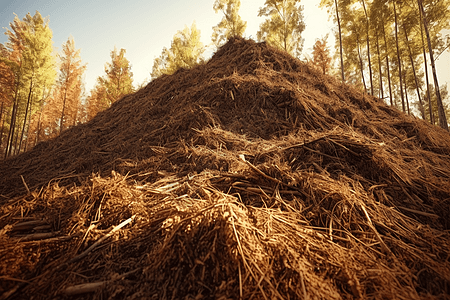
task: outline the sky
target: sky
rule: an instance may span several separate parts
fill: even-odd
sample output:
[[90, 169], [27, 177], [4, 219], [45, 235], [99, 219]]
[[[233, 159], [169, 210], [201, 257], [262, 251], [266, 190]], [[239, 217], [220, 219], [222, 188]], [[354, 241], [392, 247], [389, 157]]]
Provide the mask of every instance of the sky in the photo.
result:
[[[222, 17], [221, 13], [216, 14], [213, 9], [214, 0], [110, 0], [0, 0], [0, 26], [3, 34], [14, 19], [14, 12], [22, 20], [28, 12], [32, 15], [37, 11], [50, 20], [49, 25], [53, 32], [54, 45], [58, 52], [71, 35], [74, 39], [76, 48], [81, 50], [81, 58], [87, 65], [85, 76], [86, 90], [88, 94], [95, 84], [97, 77], [105, 75], [104, 68], [105, 64], [111, 61], [110, 54], [114, 47], [126, 49], [126, 58], [130, 61], [135, 86], [149, 81], [154, 59], [160, 55], [163, 47], [169, 47], [174, 35], [185, 26], [190, 26], [194, 20], [201, 33], [201, 38], [204, 45], [210, 46], [207, 52], [210, 56], [213, 50], [211, 43], [212, 27], [218, 24]], [[306, 28], [302, 35], [304, 39], [303, 56], [311, 57], [314, 42], [329, 33], [328, 44], [335, 45], [332, 30], [335, 26], [328, 18], [326, 11], [318, 8], [319, 1], [304, 0], [304, 20]], [[245, 36], [255, 39], [260, 24], [265, 19], [257, 16], [258, 9], [264, 5], [264, 0], [241, 0], [240, 16], [247, 24]], [[437, 71], [440, 85], [450, 83], [450, 53], [448, 49], [437, 61]], [[7, 43], [7, 35], [0, 34], [0, 43]]]

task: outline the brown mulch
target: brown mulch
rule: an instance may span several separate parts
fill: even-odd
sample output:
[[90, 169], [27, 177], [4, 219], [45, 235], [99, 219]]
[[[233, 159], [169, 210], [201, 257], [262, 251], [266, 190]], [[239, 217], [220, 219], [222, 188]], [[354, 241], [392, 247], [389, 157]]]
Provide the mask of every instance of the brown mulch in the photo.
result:
[[139, 91], [125, 97], [87, 123], [68, 129], [55, 139], [41, 143], [27, 153], [0, 162], [0, 299], [62, 299], [71, 298], [94, 299], [450, 299], [450, 136], [448, 132], [391, 108], [378, 99], [364, 94], [265, 44], [237, 38], [220, 48], [207, 63], [156, 79]]

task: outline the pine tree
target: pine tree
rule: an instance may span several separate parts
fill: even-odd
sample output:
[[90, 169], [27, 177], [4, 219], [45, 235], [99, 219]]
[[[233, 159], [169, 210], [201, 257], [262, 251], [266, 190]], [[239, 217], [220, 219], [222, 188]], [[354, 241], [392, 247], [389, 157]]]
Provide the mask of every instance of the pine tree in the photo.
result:
[[62, 48], [63, 53], [59, 55], [61, 61], [59, 79], [57, 88], [61, 89], [61, 94], [62, 98], [60, 102], [62, 104], [60, 120], [60, 132], [62, 132], [65, 124], [75, 126], [78, 120], [78, 113], [80, 105], [82, 89], [82, 76], [87, 66], [82, 64], [80, 54], [80, 49], [76, 49], [73, 37], [70, 37]]
[[7, 131], [6, 126], [7, 111], [11, 110], [12, 104], [12, 100], [14, 97], [15, 83], [15, 79], [13, 70], [10, 62], [11, 52], [2, 44], [0, 44], [0, 128], [0, 153], [3, 153], [5, 145], [4, 141], [7, 137], [6, 132]]
[[[342, 75], [348, 82], [365, 88], [375, 95], [380, 95], [383, 99], [385, 94], [389, 94], [391, 105], [396, 105], [406, 112], [410, 101], [422, 101], [420, 90], [426, 88], [425, 78], [428, 74], [424, 69], [423, 61], [426, 57], [422, 40], [426, 40], [424, 25], [419, 12], [419, 0], [402, 1], [398, 0], [321, 0], [321, 7], [327, 7], [329, 15], [337, 20], [339, 30], [335, 31], [336, 39], [341, 41], [335, 48], [343, 53], [344, 71]], [[422, 0], [426, 9], [428, 24], [432, 25], [430, 33], [431, 46], [429, 52], [437, 51], [443, 42], [442, 30], [449, 27], [450, 15], [446, 12], [450, 4], [450, 0], [435, 1], [427, 0]], [[378, 71], [374, 68], [376, 59], [378, 62], [377, 67]], [[369, 88], [367, 82], [371, 83]]]
[[56, 75], [55, 66], [55, 59], [53, 52], [52, 32], [48, 25], [49, 20], [42, 17], [38, 11], [33, 17], [28, 13], [22, 21], [16, 16], [12, 24], [10, 23], [11, 30], [7, 30], [6, 34], [9, 40], [7, 44], [9, 50], [16, 53], [14, 61], [15, 65], [14, 70], [16, 87], [14, 98], [13, 107], [10, 120], [10, 128], [7, 145], [6, 156], [11, 154], [20, 152], [22, 146], [22, 142], [28, 138], [27, 123], [29, 124], [32, 115], [38, 111], [41, 105], [40, 101], [44, 92], [44, 87], [52, 85], [54, 83]]
[[327, 35], [321, 39], [316, 39], [316, 41], [313, 47], [313, 58], [312, 63], [321, 70], [323, 74], [327, 74], [330, 70], [331, 64], [332, 59], [330, 55], [330, 50], [327, 46], [327, 41], [328, 35]]
[[169, 49], [164, 47], [161, 56], [155, 59], [151, 75], [152, 79], [156, 78], [164, 74], [171, 75], [181, 68], [190, 68], [198, 64], [203, 61], [202, 55], [205, 50], [205, 48], [200, 40], [200, 30], [197, 29], [195, 22], [194, 21], [190, 29], [187, 25], [182, 31], [178, 31], [174, 36]]
[[98, 78], [99, 84], [105, 88], [106, 92], [106, 103], [108, 107], [115, 102], [124, 96], [129, 94], [134, 91], [133, 85], [133, 74], [131, 71], [131, 64], [125, 56], [126, 50], [122, 48], [119, 52], [116, 48], [111, 52], [111, 62], [106, 64], [105, 69], [106, 76]]
[[425, 32], [427, 39], [428, 45], [431, 64], [435, 88], [435, 92], [437, 100], [437, 106], [439, 123], [440, 127], [448, 131], [448, 125], [445, 111], [441, 95], [436, 72], [434, 59], [433, 54], [433, 50], [429, 30], [428, 18], [423, 6], [422, 0], [418, 0], [419, 5], [422, 17], [422, 21], [424, 25]]
[[242, 20], [238, 12], [240, 7], [240, 0], [216, 0], [213, 7], [217, 14], [220, 10], [223, 14], [223, 17], [219, 24], [213, 27], [212, 42], [218, 47], [222, 45], [231, 37], [239, 36], [243, 36], [248, 22]]
[[94, 87], [90, 92], [90, 94], [87, 98], [86, 100], [87, 108], [87, 119], [90, 120], [94, 117], [97, 113], [106, 109], [109, 107], [106, 100], [106, 89], [97, 82], [97, 83]]
[[124, 96], [134, 92], [133, 83], [133, 74], [131, 71], [131, 64], [125, 56], [126, 50], [121, 48], [119, 52], [116, 48], [111, 53], [111, 62], [105, 65], [105, 71], [106, 75], [102, 77], [98, 77], [96, 86], [91, 90], [91, 94], [87, 99], [87, 118], [90, 119], [99, 112], [109, 107]]
[[263, 16], [268, 17], [264, 22], [260, 24], [260, 28], [257, 34], [258, 41], [265, 41], [272, 45], [284, 50], [294, 56], [300, 57], [303, 46], [303, 40], [301, 35], [305, 28], [305, 24], [303, 21], [303, 7], [300, 3], [300, 0], [266, 0], [264, 6], [259, 9], [258, 16], [262, 17]]
[[[339, 40], [339, 46], [341, 73], [341, 78], [344, 83], [345, 81], [344, 65], [343, 54], [342, 33], [341, 25], [341, 21], [338, 3], [338, 0], [321, 0], [320, 4], [318, 5], [321, 7], [327, 7], [328, 9], [328, 13], [332, 14], [333, 16], [335, 12], [336, 17], [336, 21], [338, 26], [337, 36]], [[333, 10], [334, 8], [334, 12], [333, 14]]]

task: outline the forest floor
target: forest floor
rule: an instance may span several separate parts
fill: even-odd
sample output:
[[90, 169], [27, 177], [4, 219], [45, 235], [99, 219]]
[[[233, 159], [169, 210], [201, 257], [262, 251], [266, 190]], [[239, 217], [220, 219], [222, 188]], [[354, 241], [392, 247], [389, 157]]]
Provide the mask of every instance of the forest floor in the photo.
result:
[[363, 93], [266, 44], [236, 38], [221, 47], [207, 63], [154, 80], [136, 93], [126, 96], [85, 124], [70, 128], [54, 139], [41, 143], [26, 153], [0, 162], [0, 299], [359, 299], [450, 299], [450, 133], [393, 109], [381, 100]]

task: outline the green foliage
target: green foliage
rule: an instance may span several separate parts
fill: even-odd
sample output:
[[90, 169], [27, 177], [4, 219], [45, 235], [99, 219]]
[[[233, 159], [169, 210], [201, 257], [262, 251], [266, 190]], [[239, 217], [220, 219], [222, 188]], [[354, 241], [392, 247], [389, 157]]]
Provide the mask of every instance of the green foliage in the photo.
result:
[[[20, 149], [23, 139], [28, 139], [28, 133], [26, 123], [41, 107], [45, 92], [45, 90], [54, 84], [56, 76], [55, 63], [55, 57], [53, 54], [53, 49], [52, 32], [48, 25], [49, 20], [43, 18], [38, 11], [33, 17], [28, 13], [22, 21], [16, 15], [13, 22], [10, 24], [11, 30], [7, 30], [5, 34], [9, 37], [6, 46], [10, 54], [9, 61], [9, 65], [14, 75], [14, 97], [13, 106], [10, 111], [11, 115], [9, 122], [10, 130], [8, 144], [11, 153], [20, 151]], [[13, 140], [18, 140], [18, 145], [12, 143]], [[16, 138], [20, 135], [19, 139]]]
[[131, 71], [131, 64], [125, 56], [126, 50], [122, 48], [119, 52], [115, 47], [111, 54], [111, 62], [105, 65], [105, 71], [106, 75], [102, 77], [98, 77], [96, 86], [91, 90], [91, 94], [87, 99], [87, 117], [90, 119], [95, 116], [98, 112], [110, 107], [112, 103], [133, 92], [134, 92], [133, 81], [133, 74]]
[[79, 116], [79, 111], [82, 92], [82, 76], [87, 66], [82, 64], [80, 54], [80, 49], [76, 49], [73, 37], [70, 37], [64, 45], [63, 43], [62, 54], [58, 55], [61, 61], [60, 67], [60, 71], [57, 88], [61, 89], [61, 95], [59, 103], [61, 116], [60, 123], [60, 131], [62, 131], [64, 127], [64, 123], [66, 123], [73, 126], [77, 124]]
[[89, 95], [86, 100], [87, 108], [87, 119], [89, 120], [93, 118], [97, 113], [106, 109], [110, 106], [107, 105], [106, 98], [106, 89], [102, 86], [98, 84], [90, 91], [90, 95]]
[[248, 22], [242, 20], [238, 12], [240, 7], [240, 0], [216, 0], [213, 7], [217, 14], [220, 10], [224, 16], [218, 25], [213, 27], [212, 42], [218, 47], [222, 45], [231, 37], [238, 36], [242, 37], [245, 31]]
[[18, 69], [18, 64], [15, 62], [10, 60], [11, 52], [2, 44], [0, 44], [0, 105], [3, 105], [4, 109], [12, 104], [12, 100], [14, 96], [14, 86], [15, 88], [14, 82], [15, 78], [14, 77], [14, 68]]
[[260, 24], [260, 28], [257, 34], [257, 39], [260, 41], [265, 41], [272, 45], [284, 50], [294, 56], [300, 57], [303, 45], [303, 41], [301, 35], [305, 28], [302, 11], [304, 6], [300, 5], [300, 0], [266, 0], [264, 6], [259, 9], [258, 16], [263, 16], [268, 17], [264, 22]]
[[[421, 19], [417, 0], [400, 1], [376, 0], [321, 0], [320, 6], [327, 8], [330, 17], [337, 22], [335, 10], [338, 6], [342, 34], [345, 76], [347, 82], [363, 88], [369, 81], [369, 58], [371, 58], [371, 65], [373, 73], [373, 83], [374, 95], [387, 95], [391, 89], [394, 104], [401, 103], [400, 89], [406, 90], [408, 98], [413, 101], [417, 101], [416, 79], [420, 89], [424, 90], [424, 75], [423, 44], [422, 39], [426, 40]], [[450, 4], [450, 0], [435, 1], [431, 0], [423, 0], [431, 31], [431, 42], [433, 50], [438, 51], [445, 43], [445, 38], [441, 34], [442, 30], [449, 27], [450, 14], [446, 13]], [[397, 55], [395, 32], [394, 3], [397, 9], [399, 58]], [[402, 74], [399, 74], [399, 63], [402, 63]], [[335, 30], [336, 40], [339, 40], [338, 30]], [[400, 75], [404, 84], [400, 87]], [[336, 50], [339, 50], [339, 44], [336, 42]], [[368, 38], [369, 48], [366, 46]]]
[[160, 56], [154, 60], [151, 76], [153, 79], [165, 74], [169, 75], [174, 73], [181, 68], [190, 68], [198, 64], [203, 60], [202, 55], [205, 50], [205, 48], [200, 40], [200, 30], [197, 29], [195, 22], [194, 21], [190, 29], [187, 25], [182, 31], [178, 31], [174, 36], [169, 49], [164, 47]]
[[119, 53], [116, 48], [111, 52], [111, 62], [106, 64], [105, 69], [106, 76], [98, 78], [98, 84], [104, 88], [106, 93], [105, 96], [105, 103], [109, 106], [124, 96], [132, 93], [134, 89], [132, 84], [133, 82], [130, 62], [125, 57], [126, 50], [121, 48]]

